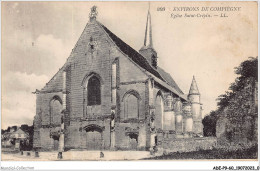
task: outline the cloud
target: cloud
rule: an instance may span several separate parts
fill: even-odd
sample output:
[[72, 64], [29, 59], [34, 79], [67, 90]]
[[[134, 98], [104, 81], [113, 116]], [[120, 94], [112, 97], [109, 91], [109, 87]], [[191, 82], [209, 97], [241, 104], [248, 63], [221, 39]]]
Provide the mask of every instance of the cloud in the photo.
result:
[[8, 72], [7, 74], [3, 75], [2, 80], [2, 89], [3, 87], [2, 96], [2, 128], [6, 128], [12, 125], [20, 125], [25, 123], [31, 125], [35, 114], [36, 109], [35, 108], [36, 98], [35, 94], [31, 94], [36, 88], [40, 88], [44, 86], [44, 84], [50, 79], [46, 75], [42, 75], [38, 76], [34, 74], [30, 74], [18, 72]]
[[4, 92], [9, 93], [13, 93], [13, 91], [18, 92], [31, 92], [35, 90], [37, 88], [39, 89], [43, 87], [44, 86], [44, 82], [42, 81], [47, 81], [48, 79], [49, 78], [45, 75], [42, 75], [38, 76], [34, 74], [30, 74], [18, 72], [7, 72], [3, 77], [2, 82], [3, 80], [3, 85], [2, 87]]
[[59, 67], [61, 68], [70, 54], [70, 52], [73, 47], [71, 44], [67, 44], [60, 39], [54, 37], [53, 35], [49, 34], [46, 35], [44, 34], [39, 35], [36, 39], [33, 39], [31, 34], [26, 31], [18, 30], [7, 38], [3, 38], [3, 63], [4, 69], [14, 72], [18, 71], [19, 72], [25, 72], [29, 74], [34, 73], [38, 75], [44, 74], [49, 76], [53, 75], [58, 71]]

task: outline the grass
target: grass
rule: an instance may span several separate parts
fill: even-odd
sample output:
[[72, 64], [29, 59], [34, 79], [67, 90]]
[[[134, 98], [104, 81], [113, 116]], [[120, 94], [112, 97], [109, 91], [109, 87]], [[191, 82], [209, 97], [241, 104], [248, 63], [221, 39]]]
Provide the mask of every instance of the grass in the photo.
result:
[[240, 149], [236, 150], [222, 149], [202, 150], [191, 152], [183, 152], [181, 153], [177, 152], [173, 152], [168, 154], [161, 155], [163, 156], [158, 156], [150, 158], [146, 158], [146, 160], [164, 160], [183, 159], [257, 159], [258, 155], [258, 149], [257, 145], [254, 146], [247, 149]]

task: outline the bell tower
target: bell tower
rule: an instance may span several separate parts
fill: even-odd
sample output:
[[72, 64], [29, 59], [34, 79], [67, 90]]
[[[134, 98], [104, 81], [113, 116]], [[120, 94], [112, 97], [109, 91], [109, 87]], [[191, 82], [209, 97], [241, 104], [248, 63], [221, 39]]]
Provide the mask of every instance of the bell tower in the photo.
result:
[[152, 29], [151, 20], [150, 7], [150, 3], [149, 6], [147, 17], [145, 32], [144, 43], [143, 47], [139, 50], [139, 53], [143, 55], [149, 62], [152, 67], [157, 68], [157, 53], [153, 47], [152, 36]]

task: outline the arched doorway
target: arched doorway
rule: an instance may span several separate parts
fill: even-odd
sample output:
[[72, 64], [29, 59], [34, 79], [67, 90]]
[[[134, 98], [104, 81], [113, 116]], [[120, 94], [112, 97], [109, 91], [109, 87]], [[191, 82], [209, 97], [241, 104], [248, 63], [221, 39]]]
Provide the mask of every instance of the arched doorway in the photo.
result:
[[84, 128], [86, 132], [86, 149], [89, 150], [101, 150], [103, 146], [103, 128], [97, 125], [89, 125]]
[[53, 149], [54, 151], [58, 151], [59, 145], [59, 137], [57, 136], [52, 136], [53, 140]]
[[138, 135], [135, 133], [129, 133], [128, 137], [129, 135], [129, 149], [132, 150], [137, 150], [138, 142]]

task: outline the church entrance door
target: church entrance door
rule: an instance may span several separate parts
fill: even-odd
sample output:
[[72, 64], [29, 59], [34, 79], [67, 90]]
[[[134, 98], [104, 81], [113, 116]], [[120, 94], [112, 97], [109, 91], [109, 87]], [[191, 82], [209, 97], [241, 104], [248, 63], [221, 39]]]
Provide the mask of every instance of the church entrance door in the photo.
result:
[[59, 145], [59, 138], [60, 137], [56, 136], [51, 137], [53, 138], [53, 150], [58, 151]]
[[92, 131], [94, 132], [87, 132], [87, 149], [90, 150], [100, 150], [102, 146], [102, 142], [101, 133], [97, 131]]
[[136, 139], [130, 138], [130, 149], [132, 150], [136, 150], [137, 148], [137, 143]]
[[54, 150], [57, 151], [59, 146], [59, 140], [54, 140]]
[[92, 124], [90, 125], [89, 125], [84, 128], [86, 132], [86, 146], [87, 150], [101, 150], [103, 146], [103, 134], [102, 136], [104, 128], [101, 127], [97, 125], [93, 124]]

